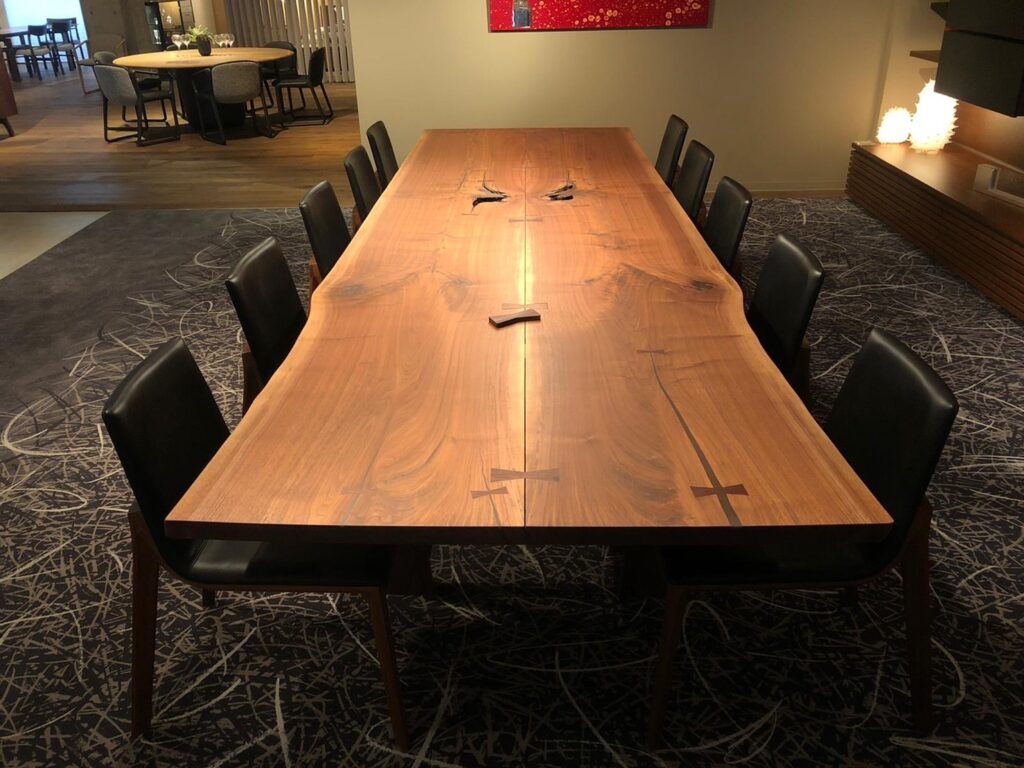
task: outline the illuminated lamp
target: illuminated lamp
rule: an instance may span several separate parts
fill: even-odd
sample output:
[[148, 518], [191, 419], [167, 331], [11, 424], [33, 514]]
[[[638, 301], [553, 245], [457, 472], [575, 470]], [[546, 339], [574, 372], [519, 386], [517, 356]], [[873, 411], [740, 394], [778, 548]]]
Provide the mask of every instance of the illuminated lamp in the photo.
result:
[[935, 80], [930, 80], [922, 90], [919, 95], [916, 111], [912, 120], [910, 135], [911, 147], [917, 151], [933, 153], [943, 148], [951, 139], [956, 126], [956, 116], [957, 100], [934, 92]]
[[879, 126], [876, 139], [881, 144], [899, 144], [907, 141], [911, 130], [912, 116], [906, 108], [891, 108], [884, 115]]

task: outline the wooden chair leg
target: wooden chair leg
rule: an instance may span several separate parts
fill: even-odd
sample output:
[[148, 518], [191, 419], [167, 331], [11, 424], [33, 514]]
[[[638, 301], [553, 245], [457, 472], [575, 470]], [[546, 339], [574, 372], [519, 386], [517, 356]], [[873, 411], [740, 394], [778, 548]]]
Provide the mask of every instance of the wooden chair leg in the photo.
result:
[[370, 609], [372, 625], [380, 663], [395, 743], [401, 750], [408, 750], [409, 742], [401, 696], [401, 690], [395, 655], [390, 621], [388, 613], [386, 592], [382, 589], [376, 589], [365, 594]]
[[311, 258], [309, 262], [309, 293], [310, 299], [312, 299], [313, 293], [322, 281], [318, 265], [317, 264], [315, 258]]
[[658, 655], [654, 674], [653, 695], [647, 737], [648, 746], [652, 749], [660, 747], [663, 742], [663, 722], [672, 685], [672, 670], [674, 658], [681, 636], [683, 615], [687, 597], [684, 590], [670, 585], [667, 592], [666, 609]]
[[201, 589], [202, 601], [202, 605], [206, 608], [215, 608], [217, 603], [216, 595], [216, 591], [211, 589]]
[[132, 654], [131, 707], [132, 737], [137, 736], [150, 730], [152, 715], [155, 643], [159, 570], [155, 553], [149, 551], [143, 538], [132, 526]]
[[810, 347], [805, 337], [801, 343], [793, 370], [790, 376], [790, 382], [796, 392], [809, 410], [812, 406], [810, 394]]
[[915, 525], [911, 532], [901, 564], [903, 583], [909, 657], [909, 666], [913, 721], [915, 729], [923, 733], [928, 731], [932, 725], [930, 642], [930, 587], [928, 553], [928, 525]]
[[242, 415], [247, 412], [252, 403], [263, 387], [263, 383], [248, 344], [243, 342], [241, 354], [243, 387]]

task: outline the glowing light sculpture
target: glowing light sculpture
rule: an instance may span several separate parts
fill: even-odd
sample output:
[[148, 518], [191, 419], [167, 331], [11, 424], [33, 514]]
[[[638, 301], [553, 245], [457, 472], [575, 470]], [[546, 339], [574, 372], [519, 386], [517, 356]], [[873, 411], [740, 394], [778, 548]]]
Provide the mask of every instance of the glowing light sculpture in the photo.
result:
[[879, 143], [886, 144], [899, 144], [907, 141], [911, 130], [912, 116], [906, 108], [891, 108], [884, 115], [879, 126], [876, 138]]
[[913, 117], [910, 132], [911, 147], [917, 151], [933, 153], [943, 148], [951, 139], [956, 126], [956, 118], [957, 100], [934, 92], [935, 80], [930, 80], [922, 90], [919, 95], [916, 111]]

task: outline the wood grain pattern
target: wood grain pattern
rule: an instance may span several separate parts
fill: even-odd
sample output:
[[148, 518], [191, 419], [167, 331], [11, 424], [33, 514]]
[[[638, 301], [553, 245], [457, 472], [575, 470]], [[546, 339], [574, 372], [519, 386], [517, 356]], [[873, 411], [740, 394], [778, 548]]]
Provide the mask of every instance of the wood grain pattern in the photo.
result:
[[202, 56], [198, 50], [189, 49], [143, 53], [123, 56], [115, 60], [113, 64], [127, 68], [172, 70], [179, 69], [202, 69], [224, 63], [246, 61], [265, 63], [283, 59], [293, 55], [291, 51], [277, 48], [232, 47], [230, 48], [214, 48], [209, 56]]
[[[738, 286], [724, 272], [627, 131], [621, 129], [428, 131], [317, 292], [308, 324], [294, 350], [217, 457], [167, 520], [171, 535], [453, 542], [623, 541], [656, 543], [838, 528], [880, 536], [891, 520], [829, 442], [746, 326]], [[487, 321], [496, 311], [542, 307], [543, 321], [495, 329]], [[473, 199], [486, 189], [502, 190], [505, 200], [473, 207]], [[551, 191], [573, 183], [572, 199], [551, 199]]]

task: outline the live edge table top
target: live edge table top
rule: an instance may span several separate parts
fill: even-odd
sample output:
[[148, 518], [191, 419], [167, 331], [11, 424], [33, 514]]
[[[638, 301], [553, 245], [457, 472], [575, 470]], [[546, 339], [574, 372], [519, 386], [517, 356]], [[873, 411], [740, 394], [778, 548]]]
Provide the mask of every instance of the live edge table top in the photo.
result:
[[[864, 539], [883, 537], [892, 520], [838, 453], [759, 345], [744, 317], [741, 295], [626, 129], [428, 130], [313, 298], [309, 321], [288, 357], [217, 455], [167, 518], [166, 531], [177, 537], [401, 543], [684, 543], [833, 531]], [[531, 308], [540, 312], [540, 320], [495, 327], [488, 317]]]

